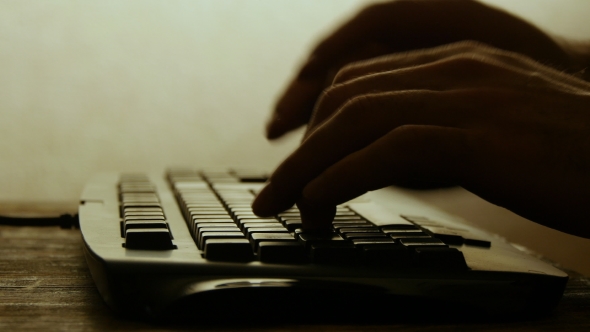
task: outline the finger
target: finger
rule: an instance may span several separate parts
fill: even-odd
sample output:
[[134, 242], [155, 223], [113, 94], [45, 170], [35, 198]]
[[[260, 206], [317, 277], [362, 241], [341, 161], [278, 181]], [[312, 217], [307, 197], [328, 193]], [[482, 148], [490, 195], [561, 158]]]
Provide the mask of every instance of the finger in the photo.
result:
[[[270, 178], [270, 184], [257, 197], [253, 205], [254, 212], [259, 215], [273, 215], [293, 205], [300, 196], [304, 186], [324, 170], [351, 153], [363, 148], [395, 128], [407, 124], [418, 124], [451, 127], [462, 127], [464, 123], [491, 122], [487, 113], [496, 104], [501, 104], [498, 94], [491, 94], [486, 91], [464, 90], [440, 92], [432, 91], [407, 91], [369, 95], [355, 99], [339, 110], [338, 114], [327, 121], [305, 140], [299, 148], [280, 165]], [[479, 109], [472, 113], [471, 109]]]
[[[443, 50], [438, 59], [436, 53], [426, 52], [418, 52], [416, 57], [410, 55], [400, 58], [396, 56], [390, 58], [390, 62], [379, 63], [381, 69], [395, 69], [354, 78], [324, 90], [315, 108], [305, 136], [309, 135], [319, 125], [331, 116], [351, 99], [366, 94], [387, 91], [414, 90], [435, 90], [439, 91], [455, 89], [494, 87], [505, 89], [511, 87], [521, 90], [531, 90], [548, 89], [569, 92], [577, 92], [586, 90], [590, 87], [589, 83], [539, 64], [524, 56], [486, 48], [467, 51], [474, 43], [461, 43]], [[403, 65], [407, 67], [396, 68]]]
[[415, 64], [408, 67], [364, 76], [330, 87], [323, 92], [316, 106], [305, 136], [309, 136], [317, 126], [330, 117], [348, 102], [355, 97], [389, 91], [420, 90], [428, 90], [441, 91], [468, 88], [491, 87], [505, 87], [507, 82], [515, 82], [517, 76], [521, 74], [521, 70], [506, 65], [483, 56], [478, 57], [470, 53], [461, 53], [424, 64]]
[[278, 138], [287, 132], [307, 123], [312, 113], [317, 98], [324, 88], [330, 84], [337, 71], [343, 66], [348, 63], [366, 59], [393, 52], [392, 48], [387, 44], [380, 42], [387, 31], [377, 28], [388, 21], [381, 10], [385, 5], [379, 4], [368, 7], [317, 45], [293, 82], [289, 86], [280, 98], [274, 111], [266, 125], [267, 138], [272, 139]]
[[408, 67], [417, 66], [437, 61], [454, 56], [461, 55], [471, 56], [476, 59], [492, 59], [507, 66], [523, 70], [536, 71], [552, 79], [565, 82], [577, 88], [588, 88], [588, 82], [578, 79], [560, 71], [544, 65], [524, 55], [492, 47], [482, 43], [474, 41], [463, 41], [459, 42], [432, 48], [386, 55], [363, 61], [354, 62], [345, 66], [339, 71], [334, 79], [333, 84], [338, 85], [357, 78], [376, 73], [386, 72]]
[[442, 181], [460, 184], [470, 168], [473, 149], [472, 135], [469, 130], [436, 126], [406, 125], [397, 128], [368, 146], [342, 159], [327, 169], [309, 183], [303, 190], [303, 200], [316, 207], [323, 206], [329, 207], [337, 205], [359, 196], [369, 191], [379, 189], [392, 184], [402, 185], [418, 182], [422, 183]]
[[309, 121], [314, 105], [319, 95], [325, 87], [329, 85], [340, 68], [348, 63], [370, 58], [388, 53], [389, 49], [381, 45], [370, 43], [358, 46], [353, 52], [340, 54], [338, 57], [332, 59], [328, 65], [320, 66], [312, 71], [309, 70], [309, 65], [317, 63], [312, 57], [301, 71], [298, 77], [290, 83], [287, 89], [279, 99], [273, 113], [267, 123], [266, 130], [267, 138], [274, 139], [305, 124]]

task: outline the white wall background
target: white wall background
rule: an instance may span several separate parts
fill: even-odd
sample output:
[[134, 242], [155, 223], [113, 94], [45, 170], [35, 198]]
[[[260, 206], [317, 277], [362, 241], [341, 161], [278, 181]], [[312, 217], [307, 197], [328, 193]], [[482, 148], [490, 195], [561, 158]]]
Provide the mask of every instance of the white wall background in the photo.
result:
[[[105, 170], [135, 170], [160, 171], [170, 165], [250, 165], [271, 169], [297, 145], [297, 134], [276, 144], [268, 144], [262, 135], [265, 121], [276, 97], [316, 39], [369, 1], [353, 0], [273, 0], [243, 1], [215, 0], [203, 1], [103, 0], [91, 1], [57, 0], [0, 0], [0, 201], [54, 202], [76, 202], [87, 178], [95, 172]], [[590, 39], [590, 0], [487, 0], [487, 2], [506, 8], [556, 34], [578, 39]], [[567, 237], [563, 241], [572, 242], [576, 249], [551, 257], [560, 260], [581, 254], [587, 261], [590, 256], [590, 241]], [[521, 237], [522, 230], [488, 223], [493, 230], [507, 232], [507, 236], [534, 247], [543, 244]], [[529, 228], [530, 222], [517, 218], [515, 222]]]

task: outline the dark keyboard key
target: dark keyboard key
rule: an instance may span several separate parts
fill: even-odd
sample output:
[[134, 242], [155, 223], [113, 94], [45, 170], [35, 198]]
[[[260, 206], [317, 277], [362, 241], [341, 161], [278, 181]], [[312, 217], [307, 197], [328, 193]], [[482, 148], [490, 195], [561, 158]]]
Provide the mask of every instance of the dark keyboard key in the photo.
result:
[[173, 249], [173, 246], [170, 233], [167, 228], [149, 228], [144, 229], [130, 229], [126, 231], [125, 242], [125, 247], [128, 249], [157, 250], [166, 250]]
[[301, 233], [296, 233], [297, 239], [305, 245], [306, 249], [312, 248], [310, 245], [323, 243], [328, 244], [332, 244], [341, 241], [345, 241], [343, 237], [338, 234], [334, 233], [323, 233], [299, 232]]
[[207, 240], [212, 239], [246, 239], [243, 233], [239, 231], [216, 231], [218, 232], [210, 231], [202, 231], [199, 235], [198, 240], [198, 244], [199, 248], [203, 249], [205, 244], [206, 244]]
[[135, 203], [133, 202], [129, 202], [131, 203], [122, 203], [121, 206], [123, 210], [130, 208], [161, 208], [160, 204], [158, 203], [139, 202]]
[[137, 208], [127, 207], [129, 208], [124, 208], [124, 213], [129, 213], [134, 212], [132, 213], [139, 212], [158, 212], [163, 214], [163, 209], [160, 207], [146, 207], [142, 208], [142, 207]]
[[[336, 220], [338, 221], [333, 221], [333, 225], [344, 225], [348, 224], [353, 225], [362, 225], [365, 227], [368, 225], [374, 226], [373, 225], [367, 221], [363, 220]], [[345, 227], [347, 226], [342, 226]]]
[[458, 245], [462, 245], [464, 241], [463, 236], [462, 238], [462, 233], [444, 228], [440, 227], [427, 227], [428, 231], [432, 234], [432, 236], [439, 239], [447, 244]]
[[164, 216], [162, 215], [143, 215], [139, 216], [129, 215], [127, 216], [125, 216], [124, 219], [125, 222], [129, 221], [138, 220], [165, 220]]
[[222, 207], [196, 207], [192, 206], [187, 208], [187, 211], [192, 212], [197, 212], [205, 214], [204, 212], [219, 213], [217, 212], [226, 213], [228, 212]]
[[296, 241], [260, 241], [258, 245], [258, 256], [261, 262], [270, 263], [304, 263], [307, 259], [305, 252], [304, 246]]
[[411, 265], [413, 261], [412, 258], [412, 252], [406, 247], [398, 243], [381, 243], [377, 244], [372, 244], [360, 245], [363, 261], [368, 265], [394, 267], [405, 267]]
[[195, 217], [197, 216], [216, 215], [222, 215], [228, 217], [229, 217], [229, 214], [224, 210], [199, 210], [191, 209], [189, 212], [191, 216]]
[[292, 235], [288, 233], [282, 233], [279, 232], [275, 233], [252, 233], [249, 235], [252, 246], [257, 252], [258, 245], [261, 241], [284, 242], [296, 242]]
[[344, 228], [367, 228], [367, 226], [371, 226], [370, 224], [366, 223], [344, 223], [346, 224], [338, 223], [333, 223], [332, 226], [335, 230], [338, 230]]
[[348, 211], [344, 211], [340, 210], [341, 211], [336, 211], [335, 217], [336, 216], [358, 216], [357, 214], [349, 210]]
[[380, 233], [360, 233], [348, 232], [350, 233], [345, 233], [343, 234], [344, 238], [348, 239], [352, 239], [371, 238], [371, 239], [378, 238], [389, 238], [386, 234]]
[[191, 208], [223, 208], [223, 205], [219, 202], [213, 202], [211, 203], [189, 203], [185, 204], [186, 209]]
[[442, 269], [458, 269], [462, 270], [468, 268], [463, 255], [462, 252], [455, 248], [441, 247], [417, 247], [415, 250], [415, 257], [417, 258], [418, 264], [423, 267]]
[[252, 233], [285, 233], [289, 234], [288, 230], [283, 227], [264, 228], [252, 227], [254, 228], [249, 228], [244, 231], [247, 235], [251, 234]]
[[124, 210], [124, 217], [139, 216], [160, 216], [164, 217], [164, 216], [163, 212], [158, 211], [148, 212], [136, 212]]
[[167, 228], [167, 224], [165, 221], [161, 220], [128, 220], [124, 222], [125, 230], [126, 232], [128, 229], [137, 228]]
[[278, 216], [284, 218], [301, 218], [300, 213], [298, 212], [288, 212], [286, 213], [279, 213]]
[[485, 240], [483, 239], [473, 238], [469, 237], [471, 238], [464, 238], [464, 244], [467, 245], [473, 246], [484, 247], [488, 248], [491, 247], [491, 241]]
[[401, 217], [391, 215], [388, 219], [388, 220], [387, 224], [382, 224], [381, 227], [383, 228], [387, 227], [393, 229], [416, 229], [416, 225], [409, 221]]
[[151, 199], [145, 198], [125, 198], [120, 201], [123, 203], [129, 204], [134, 203], [152, 203], [159, 204], [159, 199], [155, 198]]
[[262, 218], [260, 217], [255, 216], [253, 217], [243, 217], [237, 218], [239, 223], [241, 224], [245, 222], [266, 222], [277, 221], [275, 218], [271, 217]]
[[350, 216], [336, 216], [333, 218], [334, 222], [343, 221], [361, 220], [363, 220], [363, 218], [357, 215], [352, 215]]
[[294, 229], [302, 228], [303, 225], [301, 220], [286, 220], [283, 224], [290, 232], [294, 232], [296, 230]]
[[272, 228], [287, 231], [285, 227], [281, 224], [278, 222], [274, 223], [244, 223], [240, 226], [244, 232], [247, 232], [252, 229], [261, 228]]
[[394, 243], [395, 241], [390, 238], [386, 237], [384, 238], [357, 238], [350, 240], [356, 245], [379, 244], [384, 243]]
[[385, 226], [381, 227], [381, 230], [386, 233], [395, 232], [421, 232], [421, 230], [418, 226], [412, 225], [388, 225], [390, 226]]
[[250, 243], [246, 238], [216, 239], [210, 238], [205, 242], [204, 254], [206, 259], [220, 261], [250, 261], [254, 259], [254, 257]]
[[206, 230], [212, 231], [210, 230], [212, 229], [222, 229], [221, 231], [231, 230], [232, 231], [239, 231], [239, 230], [235, 223], [231, 222], [227, 222], [229, 223], [203, 223], [195, 224], [193, 231], [195, 238], [199, 238], [200, 233]]
[[358, 252], [355, 246], [351, 242], [345, 241], [331, 241], [331, 243], [327, 242], [323, 242], [312, 244], [310, 246], [310, 258], [313, 263], [318, 263], [353, 264], [358, 262]]
[[404, 239], [400, 239], [400, 243], [408, 247], [423, 247], [428, 246], [432, 247], [433, 246], [444, 247], [448, 246], [445, 243], [438, 239], [434, 238], [402, 238]]
[[426, 233], [419, 228], [413, 229], [398, 229], [394, 228], [394, 229], [388, 227], [384, 227], [380, 229], [382, 229], [383, 233], [397, 235], [418, 235], [416, 236], [429, 235]]
[[223, 214], [213, 215], [209, 214], [207, 215], [199, 215], [191, 216], [192, 221], [193, 219], [193, 223], [194, 223], [199, 220], [216, 219], [225, 219], [223, 220], [229, 219], [233, 221], [233, 219], [231, 219], [229, 215], [221, 215]]
[[374, 227], [347, 227], [343, 228], [338, 228], [339, 233], [343, 234], [350, 233], [376, 233], [383, 234], [378, 228]]

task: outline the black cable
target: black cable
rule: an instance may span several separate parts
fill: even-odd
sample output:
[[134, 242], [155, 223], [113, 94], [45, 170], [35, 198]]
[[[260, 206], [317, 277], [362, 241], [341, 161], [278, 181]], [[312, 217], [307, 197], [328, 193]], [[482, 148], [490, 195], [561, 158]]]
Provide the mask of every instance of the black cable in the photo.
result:
[[0, 216], [0, 225], [11, 226], [24, 226], [43, 227], [58, 226], [65, 229], [79, 228], [79, 223], [78, 214], [73, 215], [67, 214], [63, 214], [58, 217], [35, 217], [31, 218], [25, 217], [16, 217]]

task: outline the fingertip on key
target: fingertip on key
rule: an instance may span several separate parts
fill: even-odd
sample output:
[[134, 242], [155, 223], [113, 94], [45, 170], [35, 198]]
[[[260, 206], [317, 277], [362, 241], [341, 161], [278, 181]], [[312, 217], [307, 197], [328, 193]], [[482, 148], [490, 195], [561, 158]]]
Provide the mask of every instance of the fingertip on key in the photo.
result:
[[332, 222], [336, 212], [336, 206], [332, 205], [323, 205], [304, 199], [300, 199], [297, 203], [301, 216], [304, 231], [319, 232], [323, 232], [330, 231]]
[[287, 197], [280, 195], [271, 182], [259, 193], [252, 204], [252, 209], [255, 214], [261, 217], [268, 217], [273, 216], [293, 206], [294, 202]]

